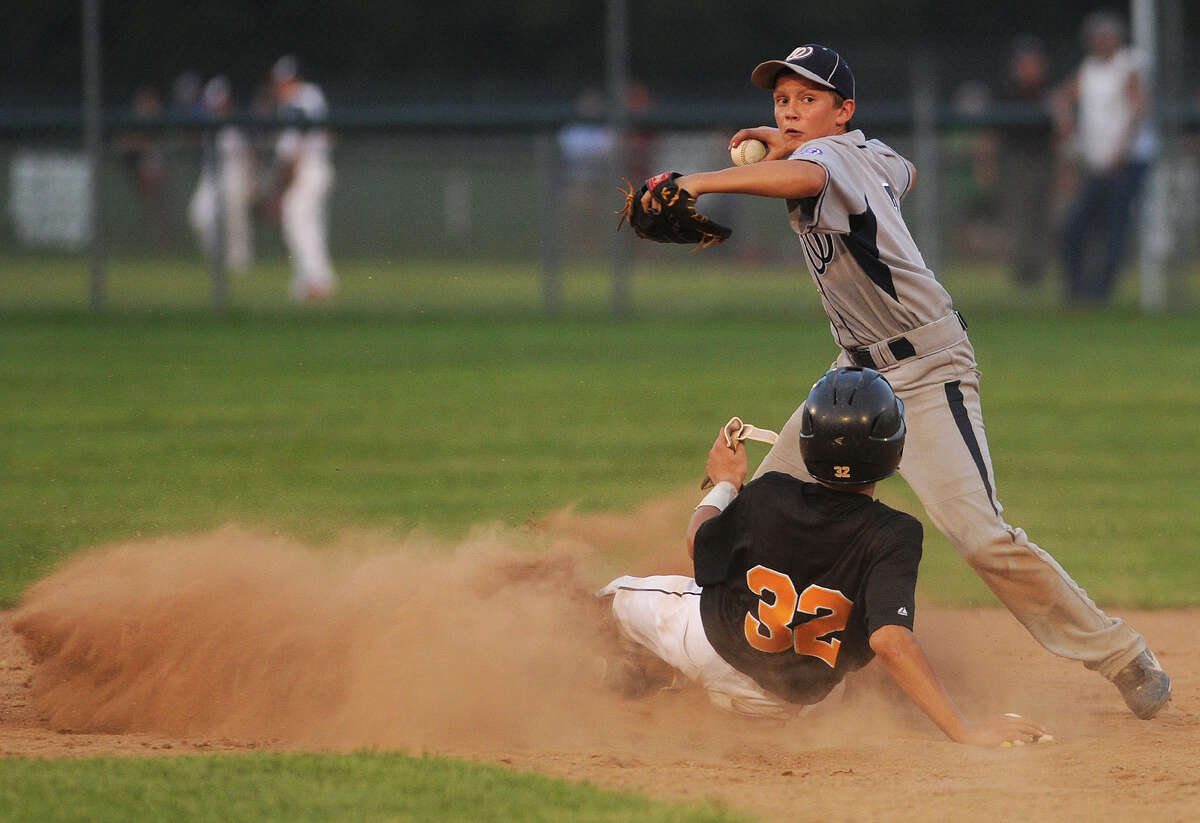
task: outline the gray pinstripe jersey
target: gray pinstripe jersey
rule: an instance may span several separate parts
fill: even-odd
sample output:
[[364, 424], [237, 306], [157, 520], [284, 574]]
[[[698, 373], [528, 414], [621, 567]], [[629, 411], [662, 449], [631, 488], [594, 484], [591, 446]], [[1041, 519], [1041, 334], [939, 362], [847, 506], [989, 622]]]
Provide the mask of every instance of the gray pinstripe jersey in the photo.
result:
[[816, 197], [786, 201], [791, 225], [798, 234], [810, 272], [819, 291], [835, 339], [842, 347], [858, 347], [894, 337], [943, 317], [953, 310], [952, 298], [927, 267], [901, 215], [900, 200], [912, 187], [914, 166], [884, 143], [866, 139], [861, 130], [808, 141], [790, 157], [819, 164], [827, 171], [826, 188]]

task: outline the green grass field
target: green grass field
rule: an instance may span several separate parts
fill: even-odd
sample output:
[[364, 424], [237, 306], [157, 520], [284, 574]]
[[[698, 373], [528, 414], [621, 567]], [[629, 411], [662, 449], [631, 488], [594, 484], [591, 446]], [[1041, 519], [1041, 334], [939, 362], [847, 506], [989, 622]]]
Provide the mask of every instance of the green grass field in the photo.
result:
[[609, 792], [534, 775], [518, 774], [504, 767], [432, 758], [410, 758], [397, 755], [360, 753], [340, 756], [255, 754], [232, 757], [203, 756], [167, 759], [18, 760], [0, 761], [0, 819], [17, 823], [118, 823], [159, 820], [223, 823], [322, 823], [423, 822], [456, 823], [537, 823], [566, 820], [593, 823], [640, 821], [647, 823], [736, 823], [747, 819], [713, 805], [680, 806], [656, 802], [640, 794]]
[[[205, 530], [230, 520], [273, 528], [320, 542], [352, 527], [382, 528], [400, 534], [420, 525], [452, 536], [490, 519], [516, 523], [572, 503], [590, 509], [622, 509], [693, 482], [714, 426], [734, 412], [764, 425], [780, 425], [835, 352], [820, 321], [772, 319], [593, 320], [477, 319], [429, 321], [331, 315], [213, 319], [201, 314], [94, 320], [83, 316], [9, 317], [0, 331], [4, 475], [0, 480], [0, 601], [12, 604], [25, 586], [77, 548], [129, 536]], [[984, 401], [1000, 490], [1011, 521], [1024, 527], [1105, 603], [1170, 607], [1198, 602], [1190, 537], [1200, 523], [1186, 491], [1198, 454], [1198, 320], [1191, 315], [1148, 318], [1127, 314], [996, 313], [972, 315], [972, 333], [984, 371]], [[990, 598], [932, 528], [923, 571], [925, 597], [952, 605]], [[897, 505], [917, 509], [901, 480], [892, 480], [883, 495]], [[653, 421], [654, 427], [629, 430], [629, 420]]]
[[[285, 299], [290, 271], [286, 259], [269, 257], [246, 273], [229, 279], [233, 311], [290, 318], [299, 315], [380, 316], [391, 319], [536, 316], [542, 306], [542, 277], [538, 261], [459, 261], [446, 259], [338, 260], [337, 267], [342, 286], [334, 305], [299, 311]], [[696, 255], [672, 248], [641, 251], [631, 286], [636, 316], [666, 318], [723, 316], [820, 321], [820, 308], [807, 272], [797, 260], [776, 265], [739, 259], [733, 249], [717, 248]], [[211, 301], [211, 276], [202, 259], [169, 256], [123, 258], [107, 261], [107, 305], [115, 314], [134, 315], [207, 311]], [[88, 264], [83, 257], [29, 254], [0, 259], [4, 289], [0, 293], [0, 315], [73, 314], [88, 308]], [[1034, 288], [1015, 288], [998, 265], [973, 264], [968, 267], [949, 265], [939, 273], [962, 310], [1053, 311], [1058, 297], [1053, 281]], [[569, 317], [606, 318], [610, 307], [611, 284], [606, 263], [568, 259], [561, 272], [562, 312]], [[1196, 306], [1200, 296], [1200, 265], [1174, 282], [1175, 303]], [[1131, 310], [1137, 303], [1137, 284], [1130, 277], [1120, 283], [1113, 301], [1118, 310]]]
[[[733, 412], [766, 426], [779, 426], [836, 354], [807, 281], [750, 273], [740, 280], [701, 270], [691, 281], [681, 269], [638, 278], [635, 320], [618, 323], [604, 318], [605, 282], [601, 273], [572, 272], [565, 319], [537, 319], [537, 274], [393, 268], [386, 276], [409, 289], [409, 302], [379, 306], [378, 266], [347, 266], [345, 302], [318, 311], [266, 307], [282, 293], [285, 272], [264, 266], [231, 317], [215, 319], [202, 310], [205, 283], [200, 267], [164, 275], [149, 265], [125, 268], [112, 282], [117, 315], [97, 320], [82, 313], [82, 278], [18, 260], [0, 324], [0, 604], [13, 605], [27, 586], [79, 548], [121, 538], [206, 530], [233, 520], [321, 542], [352, 528], [404, 534], [419, 526], [451, 537], [492, 519], [516, 524], [566, 505], [615, 511], [695, 484], [714, 430]], [[1200, 525], [1193, 480], [1200, 455], [1200, 315], [1142, 317], [1123, 304], [1104, 312], [1058, 313], [1046, 291], [1024, 300], [993, 276], [961, 276], [960, 293], [982, 367], [989, 438], [1007, 516], [1055, 555], [1103, 605], [1176, 606], [1200, 604], [1200, 569], [1192, 546]], [[731, 819], [713, 810], [690, 812], [478, 766], [365, 754], [360, 757], [245, 757], [80, 763], [0, 762], [0, 818], [45, 820], [158, 818], [202, 821], [205, 786], [219, 786], [228, 807], [220, 819], [577, 820]], [[967, 604], [995, 601], [930, 526], [920, 588], [924, 602]], [[920, 513], [902, 480], [882, 486], [886, 501]], [[460, 818], [458, 790], [473, 798], [499, 781], [504, 802], [462, 801]], [[179, 300], [182, 279], [193, 295]]]

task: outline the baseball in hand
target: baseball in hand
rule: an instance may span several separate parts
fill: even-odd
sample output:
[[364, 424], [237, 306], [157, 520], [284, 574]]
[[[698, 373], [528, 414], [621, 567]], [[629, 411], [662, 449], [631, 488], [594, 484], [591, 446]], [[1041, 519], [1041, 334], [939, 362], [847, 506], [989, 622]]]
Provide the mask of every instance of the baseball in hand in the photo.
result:
[[749, 137], [730, 150], [731, 157], [735, 166], [743, 166], [761, 161], [766, 155], [768, 151], [766, 146], [762, 141]]

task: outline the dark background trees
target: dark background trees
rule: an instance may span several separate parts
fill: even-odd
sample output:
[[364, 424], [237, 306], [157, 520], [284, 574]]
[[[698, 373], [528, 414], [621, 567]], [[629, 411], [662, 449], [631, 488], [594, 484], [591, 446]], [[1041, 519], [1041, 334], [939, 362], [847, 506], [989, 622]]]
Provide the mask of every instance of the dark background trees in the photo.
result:
[[[170, 81], [181, 72], [228, 73], [243, 95], [255, 86], [277, 55], [294, 52], [337, 101], [348, 104], [388, 104], [419, 100], [498, 100], [567, 99], [603, 81], [604, 0], [513, 0], [507, 3], [455, 0], [440, 3], [376, 0], [202, 0], [104, 0], [102, 9], [106, 96], [110, 104], [124, 103], [138, 83], [150, 81], [169, 91]], [[1008, 3], [972, 3], [937, 0], [844, 0], [789, 3], [767, 0], [692, 0], [677, 2], [629, 0], [632, 73], [661, 97], [703, 98], [745, 94], [749, 69], [759, 60], [782, 55], [799, 43], [817, 41], [835, 46], [851, 60], [865, 89], [881, 96], [902, 92], [912, 55], [926, 52], [935, 58], [944, 79], [987, 81], [1000, 70], [1013, 36], [1036, 33], [1049, 43], [1061, 74], [1079, 57], [1079, 21], [1090, 10], [1107, 6], [1125, 12], [1125, 4], [1078, 0], [1014, 0]], [[0, 53], [0, 91], [6, 104], [73, 103], [79, 99], [80, 0], [8, 0], [0, 11], [0, 37], [9, 42]], [[1200, 2], [1183, 1], [1189, 38], [1200, 29]]]

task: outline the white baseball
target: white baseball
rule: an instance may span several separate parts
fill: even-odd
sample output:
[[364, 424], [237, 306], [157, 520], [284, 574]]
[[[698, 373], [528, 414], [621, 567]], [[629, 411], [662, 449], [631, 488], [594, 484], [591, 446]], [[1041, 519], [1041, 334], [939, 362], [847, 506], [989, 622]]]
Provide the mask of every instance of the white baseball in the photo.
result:
[[730, 151], [731, 157], [735, 166], [743, 166], [761, 161], [767, 154], [768, 150], [765, 144], [759, 140], [750, 138], [743, 141]]

